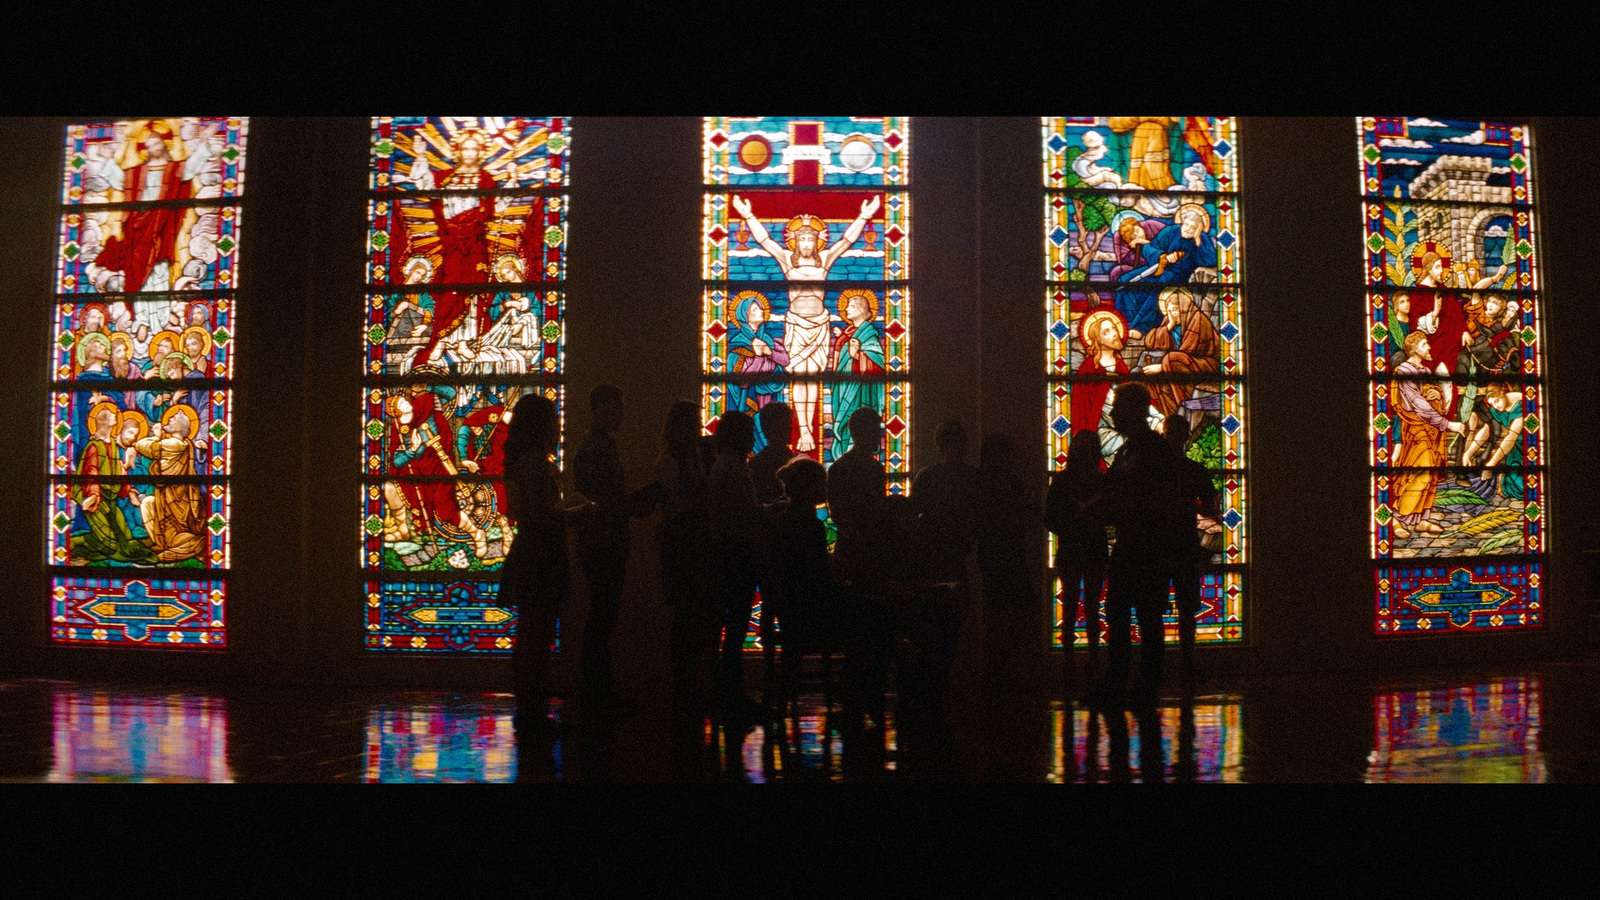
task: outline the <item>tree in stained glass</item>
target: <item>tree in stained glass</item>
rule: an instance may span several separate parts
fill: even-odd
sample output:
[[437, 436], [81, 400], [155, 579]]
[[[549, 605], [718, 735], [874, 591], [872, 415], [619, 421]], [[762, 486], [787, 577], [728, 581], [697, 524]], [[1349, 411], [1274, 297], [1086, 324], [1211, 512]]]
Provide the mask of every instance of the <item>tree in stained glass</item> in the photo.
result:
[[230, 465], [233, 351], [248, 121], [241, 118], [170, 118], [80, 123], [66, 127], [51, 349], [47, 564], [51, 567], [50, 638], [54, 643], [134, 647], [219, 648], [226, 645], [225, 605], [229, 559]]
[[[904, 117], [708, 117], [704, 122], [702, 250], [703, 306], [703, 410], [707, 429], [727, 410], [755, 414], [768, 403], [782, 400], [794, 409], [793, 449], [829, 466], [851, 447], [844, 424], [856, 409], [876, 408], [884, 424], [883, 458], [890, 494], [906, 494], [910, 484], [911, 332], [909, 157], [910, 127]], [[757, 430], [757, 452], [765, 446], [765, 437]], [[755, 628], [747, 646], [756, 647]]]
[[[1240, 217], [1237, 122], [1229, 117], [1052, 117], [1042, 121], [1046, 287], [1047, 401], [1046, 439], [1053, 472], [1065, 468], [1072, 434], [1083, 429], [1098, 432], [1107, 464], [1123, 443], [1108, 417], [1115, 385], [1134, 378], [1151, 387], [1153, 428], [1173, 414], [1187, 417], [1194, 435], [1186, 454], [1210, 468], [1221, 495], [1219, 516], [1201, 516], [1197, 522], [1202, 544], [1212, 553], [1202, 586], [1197, 641], [1232, 642], [1242, 639], [1242, 573], [1246, 558], [1246, 440], [1242, 221]], [[1061, 646], [1065, 611], [1078, 609], [1082, 591], [1067, 599], [1055, 583], [1056, 641]], [[1072, 626], [1076, 643], [1086, 643], [1088, 623], [1081, 618]], [[1170, 612], [1165, 623], [1168, 638], [1176, 638], [1177, 620]]]
[[1526, 125], [1475, 120], [1439, 120], [1422, 117], [1369, 117], [1357, 120], [1363, 201], [1371, 415], [1372, 521], [1376, 603], [1375, 630], [1379, 635], [1441, 633], [1527, 628], [1542, 625], [1541, 578], [1545, 497], [1541, 496], [1545, 422], [1532, 170], [1532, 134]]
[[380, 117], [372, 121], [365, 344], [362, 554], [367, 583], [366, 647], [377, 650], [506, 653], [515, 645], [515, 614], [498, 603], [498, 574], [514, 537], [505, 498], [503, 444], [515, 401], [533, 391], [562, 403], [564, 274], [566, 238], [568, 127], [562, 118]]

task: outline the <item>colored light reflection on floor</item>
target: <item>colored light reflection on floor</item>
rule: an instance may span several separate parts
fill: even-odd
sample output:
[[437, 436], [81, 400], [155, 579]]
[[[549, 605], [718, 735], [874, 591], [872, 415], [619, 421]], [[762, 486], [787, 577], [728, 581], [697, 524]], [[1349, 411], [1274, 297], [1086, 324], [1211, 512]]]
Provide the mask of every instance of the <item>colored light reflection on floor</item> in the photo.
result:
[[1365, 780], [1370, 783], [1401, 782], [1545, 782], [1545, 761], [1539, 745], [1541, 726], [1541, 686], [1538, 677], [1514, 677], [1442, 688], [1383, 692], [1374, 696], [1375, 747], [1370, 757]]
[[232, 782], [227, 757], [227, 706], [222, 698], [185, 694], [137, 694], [73, 688], [54, 690], [52, 697], [52, 767], [45, 779], [50, 782]]
[[[845, 742], [841, 732], [843, 713], [838, 705], [829, 706], [820, 693], [801, 695], [791, 714], [776, 721], [742, 727], [715, 724], [707, 718], [705, 726], [706, 743], [717, 742], [718, 764], [722, 775], [754, 783], [785, 781], [844, 781]], [[860, 748], [859, 752], [883, 759], [882, 770], [896, 770], [898, 750], [894, 716], [890, 712], [883, 722], [861, 732], [861, 739], [881, 746], [872, 749]], [[729, 743], [737, 740], [737, 756], [731, 759]]]
[[371, 783], [467, 782], [514, 782], [517, 771], [517, 755], [513, 720], [515, 699], [506, 693], [466, 697], [432, 695], [409, 702], [377, 705], [369, 710], [366, 731], [366, 763], [364, 781]]
[[1191, 703], [1170, 702], [1149, 712], [1109, 711], [1103, 713], [1060, 702], [1051, 703], [1053, 764], [1046, 780], [1056, 783], [1135, 782], [1241, 782], [1243, 733], [1240, 700], [1234, 696], [1198, 697]]

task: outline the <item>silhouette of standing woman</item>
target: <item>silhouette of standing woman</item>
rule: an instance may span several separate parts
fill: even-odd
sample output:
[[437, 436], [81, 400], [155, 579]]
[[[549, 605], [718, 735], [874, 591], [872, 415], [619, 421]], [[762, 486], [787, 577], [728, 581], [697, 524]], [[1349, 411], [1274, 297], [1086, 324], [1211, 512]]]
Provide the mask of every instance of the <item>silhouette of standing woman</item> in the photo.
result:
[[709, 504], [710, 561], [719, 590], [718, 605], [722, 613], [723, 636], [719, 680], [721, 706], [724, 713], [753, 719], [761, 714], [763, 708], [745, 695], [742, 652], [756, 589], [765, 532], [765, 515], [757, 499], [746, 461], [754, 445], [754, 421], [743, 412], [731, 411], [720, 416], [715, 433], [717, 456], [709, 476], [708, 500]]
[[545, 679], [559, 612], [571, 593], [571, 575], [565, 528], [583, 514], [584, 510], [562, 510], [558, 472], [553, 460], [559, 441], [560, 423], [554, 402], [540, 395], [526, 395], [518, 401], [511, 414], [505, 446], [508, 513], [518, 530], [501, 574], [501, 602], [517, 614], [517, 637], [513, 657], [517, 701], [516, 726], [522, 732], [541, 732], [555, 729], [547, 714], [550, 692]]
[[698, 403], [684, 400], [674, 403], [668, 410], [662, 438], [663, 450], [656, 463], [656, 479], [662, 490], [662, 517], [657, 532], [664, 597], [674, 611], [669, 642], [676, 705], [685, 712], [698, 700], [699, 667], [705, 660], [715, 661], [717, 628], [721, 616], [707, 590], [708, 514], [708, 478], [699, 454], [700, 410]]
[[[1178, 620], [1179, 639], [1184, 676], [1195, 679], [1200, 674], [1195, 664], [1194, 655], [1198, 616], [1202, 609], [1201, 586], [1204, 564], [1211, 555], [1200, 543], [1200, 535], [1193, 518], [1178, 514], [1173, 521], [1174, 529], [1169, 548], [1169, 569]], [[1184, 455], [1191, 436], [1191, 426], [1183, 415], [1171, 415], [1164, 421], [1163, 436], [1177, 452], [1182, 476], [1178, 498], [1186, 509], [1215, 520], [1222, 518], [1216, 509], [1219, 493], [1208, 470], [1202, 465]]]
[[1047, 527], [1057, 538], [1055, 567], [1063, 592], [1062, 642], [1066, 652], [1068, 678], [1072, 676], [1072, 648], [1075, 621], [1080, 614], [1086, 629], [1091, 674], [1098, 663], [1101, 626], [1099, 610], [1104, 591], [1109, 552], [1104, 519], [1093, 506], [1105, 491], [1105, 476], [1100, 467], [1102, 452], [1098, 431], [1080, 430], [1072, 436], [1066, 468], [1052, 476], [1046, 502]]

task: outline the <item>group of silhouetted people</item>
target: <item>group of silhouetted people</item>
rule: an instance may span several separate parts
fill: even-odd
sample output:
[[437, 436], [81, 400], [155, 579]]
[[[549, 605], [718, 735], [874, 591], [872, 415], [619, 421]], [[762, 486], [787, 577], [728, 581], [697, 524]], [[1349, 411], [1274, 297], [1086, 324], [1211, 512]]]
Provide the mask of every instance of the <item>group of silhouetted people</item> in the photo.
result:
[[[656, 536], [664, 599], [673, 612], [668, 643], [675, 710], [751, 720], [796, 700], [806, 656], [818, 657], [825, 688], [855, 719], [882, 720], [888, 673], [898, 663], [902, 706], [937, 703], [947, 683], [967, 605], [968, 563], [975, 552], [982, 583], [986, 680], [993, 686], [1024, 652], [1039, 600], [1033, 556], [1042, 523], [1057, 536], [1056, 568], [1070, 606], [1081, 586], [1092, 659], [1098, 659], [1098, 601], [1105, 596], [1109, 666], [1091, 701], [1153, 700], [1162, 672], [1162, 621], [1170, 585], [1177, 600], [1185, 667], [1191, 669], [1202, 560], [1195, 518], [1216, 503], [1211, 475], [1183, 454], [1189, 423], [1179, 415], [1166, 420], [1161, 436], [1149, 427], [1150, 394], [1136, 383], [1118, 388], [1110, 414], [1123, 443], [1107, 467], [1096, 431], [1079, 431], [1072, 439], [1067, 468], [1053, 477], [1042, 514], [1017, 465], [1017, 447], [1007, 434], [987, 435], [976, 467], [966, 462], [967, 436], [959, 421], [945, 422], [935, 434], [941, 460], [918, 474], [909, 493], [891, 490], [878, 453], [883, 429], [877, 410], [858, 408], [845, 424], [851, 445], [829, 468], [791, 448], [795, 413], [782, 401], [767, 402], [756, 415], [728, 411], [702, 436], [699, 405], [679, 400], [667, 413], [652, 482], [630, 493], [614, 436], [624, 417], [621, 390], [602, 384], [590, 393], [591, 425], [573, 455], [574, 484], [583, 501], [564, 505], [554, 458], [561, 428], [554, 402], [540, 395], [524, 396], [512, 411], [505, 448], [508, 513], [519, 528], [502, 573], [502, 601], [519, 616], [514, 662], [521, 730], [549, 731], [547, 666], [558, 617], [572, 592], [567, 533], [570, 528], [589, 592], [589, 612], [580, 642], [579, 707], [616, 710], [633, 704], [613, 684], [610, 643], [619, 619], [631, 519], [661, 511]], [[761, 603], [762, 685], [760, 702], [745, 691], [745, 650], [755, 603]], [[1135, 612], [1144, 638], [1138, 677], [1130, 693], [1130, 623]], [[1062, 637], [1070, 642], [1074, 615], [1069, 610]], [[755, 454], [757, 419], [765, 446]]]
[[[1089, 700], [1104, 705], [1126, 699], [1147, 704], [1155, 700], [1164, 668], [1164, 615], [1171, 597], [1175, 602], [1181, 651], [1186, 676], [1197, 675], [1193, 656], [1203, 564], [1207, 556], [1197, 529], [1197, 515], [1214, 515], [1218, 493], [1209, 470], [1184, 454], [1190, 435], [1189, 421], [1182, 415], [1167, 416], [1158, 435], [1149, 424], [1151, 396], [1143, 384], [1120, 385], [1111, 403], [1111, 423], [1123, 442], [1106, 468], [1098, 431], [1081, 430], [1072, 435], [1066, 468], [1053, 477], [1045, 509], [1048, 526], [1057, 539], [1056, 569], [1068, 608], [1063, 624], [1063, 641], [1072, 641], [1072, 624], [1080, 596], [1092, 667], [1098, 655], [1099, 617], [1097, 610], [1103, 596], [1109, 660], [1106, 673]], [[1131, 688], [1131, 624], [1136, 614], [1141, 642], [1139, 673]]]

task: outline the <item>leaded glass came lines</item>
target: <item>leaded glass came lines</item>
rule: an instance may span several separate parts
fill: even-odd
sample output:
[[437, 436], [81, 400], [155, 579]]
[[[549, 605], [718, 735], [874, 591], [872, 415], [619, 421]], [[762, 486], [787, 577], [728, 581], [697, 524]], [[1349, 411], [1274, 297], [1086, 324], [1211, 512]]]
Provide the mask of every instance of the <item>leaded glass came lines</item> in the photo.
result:
[[515, 613], [498, 604], [498, 577], [515, 532], [506, 514], [503, 450], [507, 422], [518, 398], [531, 391], [563, 401], [564, 297], [569, 131], [563, 118], [378, 117], [372, 125], [367, 273], [363, 436], [362, 565], [367, 581], [366, 648], [431, 653], [509, 653], [515, 642]]
[[[1170, 415], [1186, 416], [1194, 433], [1187, 454], [1211, 469], [1221, 494], [1220, 517], [1202, 516], [1197, 523], [1203, 544], [1212, 554], [1203, 580], [1197, 641], [1226, 642], [1243, 639], [1243, 567], [1247, 561], [1244, 246], [1239, 194], [1239, 139], [1236, 119], [1224, 117], [1054, 117], [1043, 119], [1044, 251], [1047, 415], [1045, 433], [1052, 472], [1065, 468], [1072, 434], [1085, 429], [1098, 432], [1108, 465], [1122, 443], [1108, 416], [1116, 384], [1135, 379], [1151, 388], [1153, 428]], [[1064, 598], [1055, 580], [1056, 644], [1062, 641]], [[1075, 643], [1087, 643], [1086, 622], [1074, 624]], [[1170, 612], [1165, 622], [1169, 637], [1176, 637], [1177, 620]]]
[[218, 649], [227, 645], [225, 606], [230, 559], [230, 491], [234, 346], [248, 120], [241, 118], [169, 118], [79, 123], [66, 127], [52, 335], [46, 555], [51, 572], [50, 641], [68, 645]]
[[1544, 446], [1548, 443], [1540, 336], [1541, 318], [1531, 130], [1522, 124], [1418, 117], [1370, 117], [1357, 120], [1365, 252], [1372, 485], [1372, 543], [1375, 565], [1375, 632], [1382, 635], [1494, 631], [1542, 626], [1541, 582], [1545, 541]]

